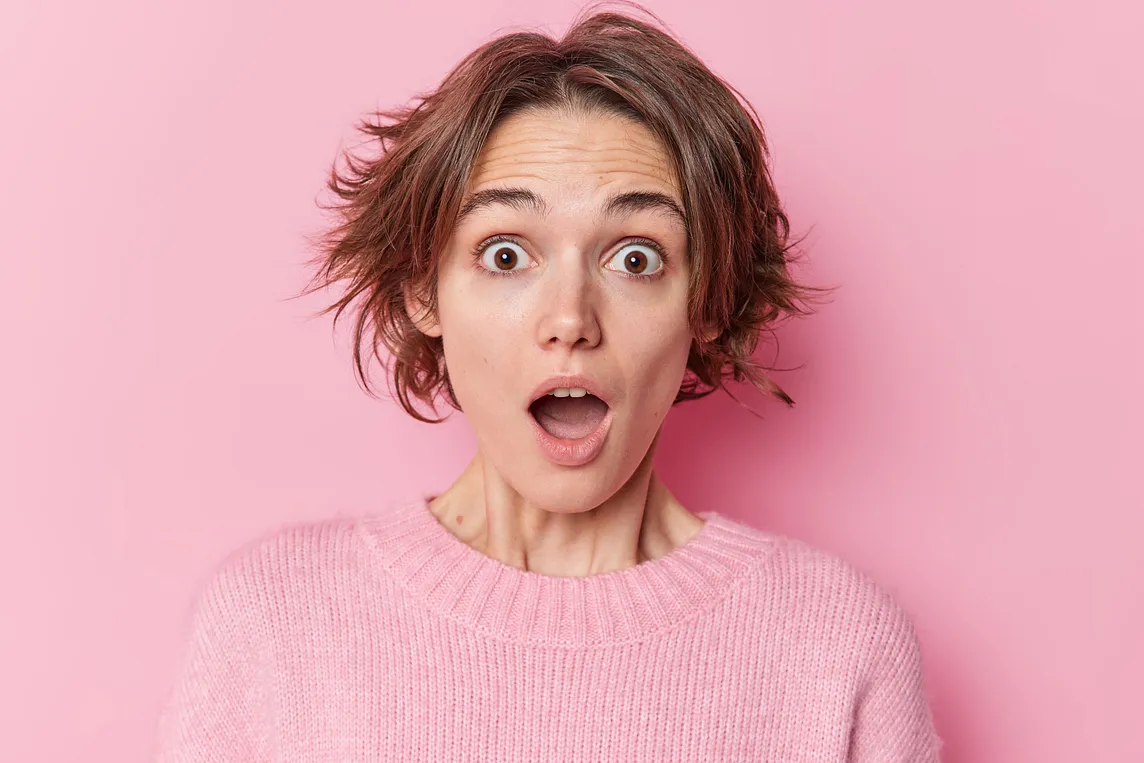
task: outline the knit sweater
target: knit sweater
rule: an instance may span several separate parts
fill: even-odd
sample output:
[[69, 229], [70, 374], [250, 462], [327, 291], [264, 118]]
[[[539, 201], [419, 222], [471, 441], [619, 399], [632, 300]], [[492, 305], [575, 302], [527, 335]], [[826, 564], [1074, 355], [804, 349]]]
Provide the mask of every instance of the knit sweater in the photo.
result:
[[232, 551], [199, 590], [187, 627], [190, 638], [158, 725], [156, 759], [162, 763], [233, 761], [300, 763], [613, 761], [617, 763], [757, 761], [778, 762], [937, 762], [939, 745], [923, 686], [920, 652], [911, 620], [891, 595], [853, 567], [805, 543], [754, 528], [716, 512], [699, 512], [705, 523], [695, 536], [665, 555], [625, 569], [583, 577], [557, 577], [511, 567], [470, 547], [444, 527], [421, 498], [370, 515], [329, 519], [285, 527]]

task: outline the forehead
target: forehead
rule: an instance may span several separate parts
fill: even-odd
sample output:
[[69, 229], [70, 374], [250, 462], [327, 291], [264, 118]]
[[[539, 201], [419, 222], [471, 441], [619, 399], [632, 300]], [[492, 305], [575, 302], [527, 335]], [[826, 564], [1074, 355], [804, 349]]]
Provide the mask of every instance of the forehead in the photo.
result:
[[680, 193], [670, 157], [659, 139], [642, 124], [616, 115], [599, 113], [570, 113], [553, 109], [523, 111], [502, 121], [492, 131], [476, 161], [469, 182], [468, 193], [528, 180], [566, 190], [592, 193], [606, 189], [638, 189], [660, 192], [679, 199]]

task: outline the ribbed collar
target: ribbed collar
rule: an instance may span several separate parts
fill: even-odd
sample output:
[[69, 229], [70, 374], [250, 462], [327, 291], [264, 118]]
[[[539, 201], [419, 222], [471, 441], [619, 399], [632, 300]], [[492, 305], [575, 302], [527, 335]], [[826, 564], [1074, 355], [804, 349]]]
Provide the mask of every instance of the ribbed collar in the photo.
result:
[[620, 570], [580, 577], [561, 577], [523, 570], [496, 560], [467, 545], [440, 523], [429, 508], [426, 495], [380, 514], [361, 517], [356, 526], [370, 553], [397, 582], [433, 610], [458, 623], [495, 638], [516, 643], [570, 647], [600, 646], [635, 641], [688, 619], [715, 605], [766, 556], [771, 545], [766, 534], [715, 512], [698, 512], [705, 524], [695, 536], [666, 555]]

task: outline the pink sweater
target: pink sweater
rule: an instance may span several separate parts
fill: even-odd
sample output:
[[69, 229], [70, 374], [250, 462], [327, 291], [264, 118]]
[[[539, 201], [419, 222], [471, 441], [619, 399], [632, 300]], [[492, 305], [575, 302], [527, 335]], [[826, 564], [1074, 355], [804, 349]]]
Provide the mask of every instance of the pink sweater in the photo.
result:
[[582, 761], [715, 763], [725, 761], [937, 761], [939, 746], [923, 686], [920, 655], [911, 620], [891, 596], [865, 576], [827, 553], [707, 511], [699, 534], [667, 555], [623, 570], [586, 577], [552, 577], [504, 565], [461, 542], [418, 500], [374, 516], [332, 519], [283, 529], [233, 552], [200, 592], [178, 678], [159, 723], [157, 758], [162, 763], [220, 761], [338, 762]]

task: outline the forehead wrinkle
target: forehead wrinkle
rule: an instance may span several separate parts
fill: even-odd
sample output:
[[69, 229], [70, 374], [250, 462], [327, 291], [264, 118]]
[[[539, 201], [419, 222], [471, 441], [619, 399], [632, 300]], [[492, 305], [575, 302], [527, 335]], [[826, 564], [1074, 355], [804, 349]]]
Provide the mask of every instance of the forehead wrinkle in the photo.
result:
[[501, 178], [509, 174], [526, 174], [530, 166], [538, 169], [565, 168], [571, 165], [603, 165], [593, 168], [598, 172], [620, 171], [641, 172], [655, 179], [673, 185], [674, 174], [661, 145], [635, 132], [616, 137], [595, 137], [588, 143], [581, 135], [569, 135], [559, 129], [555, 132], [544, 132], [528, 122], [495, 132], [480, 153], [474, 169], [474, 177], [487, 173]]
[[493, 147], [482, 156], [475, 168], [475, 176], [507, 174], [536, 174], [525, 171], [527, 167], [540, 168], [565, 168], [571, 165], [593, 165], [596, 172], [639, 172], [666, 183], [672, 175], [659, 156], [653, 153], [634, 152], [625, 148], [606, 148], [578, 149], [571, 151], [539, 148], [510, 150], [507, 146], [503, 148]]
[[[688, 229], [687, 221], [678, 200], [678, 188], [672, 163], [661, 145], [650, 136], [628, 131], [621, 135], [600, 135], [598, 131], [587, 134], [563, 121], [552, 123], [533, 119], [517, 120], [513, 119], [493, 132], [480, 153], [473, 169], [470, 188], [509, 183], [499, 192], [507, 194], [499, 201], [518, 210], [548, 214], [551, 210], [539, 193], [527, 193], [528, 180], [569, 190], [578, 186], [591, 198], [610, 187], [618, 190], [593, 211], [596, 222], [644, 211], [662, 215]], [[484, 195], [483, 199], [474, 198], [465, 208], [469, 212], [497, 203], [492, 195]]]

